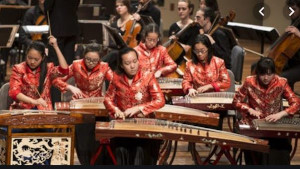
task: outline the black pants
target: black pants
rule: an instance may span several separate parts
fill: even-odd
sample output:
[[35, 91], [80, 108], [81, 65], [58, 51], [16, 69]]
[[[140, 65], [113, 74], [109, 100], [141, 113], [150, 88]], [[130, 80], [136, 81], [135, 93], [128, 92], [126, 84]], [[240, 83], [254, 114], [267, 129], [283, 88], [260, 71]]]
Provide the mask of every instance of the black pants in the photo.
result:
[[115, 138], [111, 140], [111, 144], [117, 161], [118, 165], [156, 165], [158, 159], [161, 140], [147, 139], [124, 138], [123, 138]]
[[290, 165], [290, 155], [292, 148], [291, 143], [291, 139], [279, 138], [262, 138], [269, 141], [270, 149], [269, 153], [264, 153], [247, 150], [244, 150], [245, 160], [246, 165]]

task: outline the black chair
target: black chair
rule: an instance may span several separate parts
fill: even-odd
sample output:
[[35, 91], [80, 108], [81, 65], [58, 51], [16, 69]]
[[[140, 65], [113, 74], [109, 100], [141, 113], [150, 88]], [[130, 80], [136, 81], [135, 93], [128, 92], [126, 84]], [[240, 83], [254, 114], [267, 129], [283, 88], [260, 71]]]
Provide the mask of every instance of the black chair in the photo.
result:
[[6, 83], [1, 87], [0, 92], [0, 110], [8, 110], [13, 101], [11, 97], [10, 97], [8, 93], [9, 91], [9, 83]]
[[231, 55], [231, 61], [232, 69], [231, 69], [233, 73], [235, 78], [235, 82], [238, 84], [241, 84], [242, 82], [243, 67], [244, 63], [244, 59], [245, 53], [244, 49], [240, 46], [239, 45], [235, 45], [232, 50]]

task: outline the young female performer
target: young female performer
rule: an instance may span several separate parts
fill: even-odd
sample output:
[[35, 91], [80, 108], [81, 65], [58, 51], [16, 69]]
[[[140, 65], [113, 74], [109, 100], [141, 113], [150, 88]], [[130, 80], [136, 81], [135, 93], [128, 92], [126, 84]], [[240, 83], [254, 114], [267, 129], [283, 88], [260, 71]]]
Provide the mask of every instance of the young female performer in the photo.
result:
[[[112, 118], [121, 119], [139, 117], [151, 117], [154, 111], [164, 106], [165, 102], [164, 97], [156, 80], [154, 77], [152, 72], [139, 70], [139, 62], [137, 52], [131, 48], [125, 48], [120, 51], [118, 61], [118, 71], [114, 75], [113, 79], [106, 94], [104, 103]], [[143, 165], [150, 164], [155, 165], [157, 160], [160, 145], [160, 141], [145, 139], [116, 138], [112, 140], [112, 146], [113, 144], [116, 148], [115, 154], [119, 165]]]
[[139, 56], [139, 63], [143, 71], [149, 71], [153, 73], [154, 73], [156, 79], [162, 76], [165, 76], [175, 71], [177, 67], [176, 63], [175, 63], [169, 55], [166, 48], [160, 45], [161, 36], [160, 35], [158, 26], [155, 24], [149, 24], [144, 28], [143, 33], [142, 41], [140, 43], [135, 49], [137, 52]]
[[56, 52], [59, 63], [59, 67], [55, 67], [53, 63], [47, 63], [45, 51], [45, 45], [41, 42], [34, 41], [29, 47], [27, 51], [26, 57], [26, 61], [16, 65], [12, 69], [12, 74], [10, 79], [10, 83], [9, 96], [15, 100], [9, 109], [30, 109], [49, 110], [53, 110], [52, 105], [50, 93], [50, 89], [53, 79], [58, 78], [56, 77], [67, 75], [69, 71], [67, 63], [58, 46], [56, 39], [52, 36], [49, 37], [49, 42], [53, 47]]

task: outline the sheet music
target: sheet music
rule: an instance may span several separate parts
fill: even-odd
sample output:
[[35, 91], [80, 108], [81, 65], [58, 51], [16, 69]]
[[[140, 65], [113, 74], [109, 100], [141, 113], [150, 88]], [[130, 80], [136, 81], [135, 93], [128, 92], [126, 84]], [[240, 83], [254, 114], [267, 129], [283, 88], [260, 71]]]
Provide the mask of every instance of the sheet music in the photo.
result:
[[47, 34], [49, 30], [49, 26], [47, 25], [39, 25], [41, 26], [37, 25], [29, 25], [25, 26], [22, 26], [22, 27], [26, 33], [30, 33], [31, 34], [36, 33]]
[[228, 22], [228, 24], [226, 25], [231, 26], [235, 26], [240, 27], [253, 29], [262, 31], [271, 32], [272, 30], [276, 30], [278, 32], [274, 27], [261, 26], [257, 25], [248, 24], [242, 23], [232, 22]]

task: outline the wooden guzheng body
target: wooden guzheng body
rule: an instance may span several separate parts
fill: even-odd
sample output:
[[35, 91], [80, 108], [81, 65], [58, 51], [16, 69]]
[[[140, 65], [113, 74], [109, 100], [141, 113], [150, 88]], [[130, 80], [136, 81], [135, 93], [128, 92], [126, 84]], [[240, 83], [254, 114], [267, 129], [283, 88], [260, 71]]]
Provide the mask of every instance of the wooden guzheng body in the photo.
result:
[[253, 137], [261, 137], [282, 138], [299, 138], [300, 136], [300, 118], [291, 118], [285, 117], [287, 118], [283, 118], [276, 122], [271, 123], [267, 122], [263, 119], [256, 119], [251, 122], [240, 122], [238, 123], [238, 127], [239, 133], [245, 135]]
[[51, 125], [70, 124], [88, 123], [93, 122], [95, 121], [95, 117], [94, 114], [86, 112], [77, 112], [55, 111], [51, 111], [31, 110], [1, 110], [0, 113], [0, 125], [6, 126], [9, 125], [42, 125], [47, 124]]
[[75, 112], [90, 112], [95, 114], [95, 116], [100, 117], [106, 117], [108, 116], [108, 112], [105, 107], [103, 103], [104, 99], [104, 97], [93, 97], [91, 98], [80, 99], [69, 101], [71, 102], [59, 102], [55, 103], [55, 109], [57, 110], [61, 110]]
[[184, 95], [182, 88], [182, 78], [171, 78], [163, 77], [158, 79], [158, 82], [163, 93], [164, 93], [170, 96], [180, 96]]
[[172, 103], [175, 105], [183, 106], [184, 107], [188, 107], [192, 108], [206, 111], [225, 110], [232, 110], [234, 109], [232, 105], [233, 98], [235, 94], [236, 93], [230, 92], [214, 92], [210, 93], [207, 93], [199, 94], [195, 97], [183, 96], [173, 96], [172, 99]]
[[248, 137], [233, 133], [205, 128], [167, 121], [155, 119], [150, 119], [143, 118], [139, 119], [128, 119], [124, 121], [120, 120], [113, 120], [110, 122], [96, 122], [96, 139], [105, 138], [121, 137], [142, 138], [156, 139], [167, 140], [172, 140], [192, 142], [198, 142], [216, 145], [226, 145], [234, 147], [239, 148], [264, 152], [268, 152], [268, 142], [264, 140]]
[[160, 109], [155, 112], [155, 118], [158, 119], [169, 120], [173, 121], [186, 122], [201, 124], [211, 126], [218, 126], [219, 120], [219, 114], [217, 113], [212, 113], [190, 108], [166, 104], [163, 108]]

